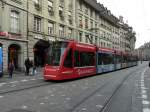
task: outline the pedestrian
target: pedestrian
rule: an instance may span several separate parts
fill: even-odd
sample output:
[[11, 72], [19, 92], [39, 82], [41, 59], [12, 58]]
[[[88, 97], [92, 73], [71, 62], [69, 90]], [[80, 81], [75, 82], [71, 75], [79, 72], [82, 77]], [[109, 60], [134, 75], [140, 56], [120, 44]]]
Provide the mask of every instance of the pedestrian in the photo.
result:
[[31, 65], [29, 58], [28, 57], [25, 61], [25, 65], [26, 69], [25, 71], [25, 75], [29, 75], [29, 72]]
[[36, 66], [34, 62], [32, 61], [31, 60], [32, 66], [32, 75], [35, 75], [36, 73]]
[[12, 78], [12, 76], [14, 69], [14, 63], [12, 59], [9, 63], [8, 68], [9, 73], [9, 77]]

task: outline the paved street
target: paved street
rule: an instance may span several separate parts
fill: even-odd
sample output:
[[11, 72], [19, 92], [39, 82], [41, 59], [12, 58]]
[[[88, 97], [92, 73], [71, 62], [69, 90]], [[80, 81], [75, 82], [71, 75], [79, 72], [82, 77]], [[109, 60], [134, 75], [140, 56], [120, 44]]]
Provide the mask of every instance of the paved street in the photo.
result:
[[150, 112], [150, 70], [147, 62], [144, 62], [135, 67], [125, 69], [117, 71], [90, 77], [80, 79], [71, 81], [59, 82], [45, 82], [42, 77], [42, 74], [38, 74], [34, 76], [23, 76], [18, 77], [16, 76], [12, 79], [6, 78], [0, 79], [0, 112], [107, 112], [146, 112]]

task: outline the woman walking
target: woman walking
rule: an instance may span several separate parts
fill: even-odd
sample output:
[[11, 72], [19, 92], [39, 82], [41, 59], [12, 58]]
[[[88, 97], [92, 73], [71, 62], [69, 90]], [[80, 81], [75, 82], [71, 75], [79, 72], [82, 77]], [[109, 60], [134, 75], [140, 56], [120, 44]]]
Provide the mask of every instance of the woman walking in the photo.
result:
[[14, 63], [12, 59], [9, 63], [8, 68], [9, 73], [9, 77], [12, 78], [12, 76], [14, 69]]

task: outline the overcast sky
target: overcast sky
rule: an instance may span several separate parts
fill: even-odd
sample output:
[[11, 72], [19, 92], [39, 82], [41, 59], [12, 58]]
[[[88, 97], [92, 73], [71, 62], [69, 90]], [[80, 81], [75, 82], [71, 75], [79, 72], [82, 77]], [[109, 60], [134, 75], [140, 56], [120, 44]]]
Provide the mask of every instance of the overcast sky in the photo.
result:
[[109, 9], [115, 16], [119, 17], [119, 15], [123, 16], [124, 17], [124, 21], [128, 23], [129, 25], [133, 27], [133, 29], [136, 33], [137, 40], [136, 43], [136, 48], [140, 47], [142, 45], [147, 42], [150, 42], [150, 0], [96, 0], [99, 2]]

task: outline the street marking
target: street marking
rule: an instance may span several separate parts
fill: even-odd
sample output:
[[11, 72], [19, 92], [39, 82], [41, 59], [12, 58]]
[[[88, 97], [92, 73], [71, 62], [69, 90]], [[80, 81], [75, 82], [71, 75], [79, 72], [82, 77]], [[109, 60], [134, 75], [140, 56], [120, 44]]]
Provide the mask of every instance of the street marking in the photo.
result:
[[54, 94], [49, 95], [52, 96], [54, 96]]
[[28, 107], [24, 105], [20, 108], [25, 109], [29, 108]]
[[87, 109], [86, 108], [82, 108], [82, 111], [86, 111]]
[[145, 80], [144, 79], [144, 75], [146, 71], [148, 68], [145, 68], [141, 75], [141, 91], [142, 101], [143, 107], [146, 107], [144, 108], [143, 108], [143, 112], [150, 112], [150, 110], [149, 106], [150, 102], [146, 99], [148, 99], [146, 88], [147, 89], [145, 86], [144, 82]]
[[27, 82], [29, 80], [24, 79], [22, 80], [20, 81], [22, 82]]
[[39, 104], [44, 105], [44, 103], [42, 102]]
[[11, 84], [18, 83], [18, 81], [14, 81], [12, 82], [8, 82]]
[[37, 80], [35, 79], [29, 79], [32, 81]]
[[142, 101], [143, 105], [149, 105], [150, 103], [149, 101], [145, 100]]
[[3, 98], [5, 96], [0, 96], [0, 98]]
[[10, 87], [15, 87], [17, 85], [13, 85]]
[[66, 100], [71, 100], [71, 98], [66, 98]]
[[142, 98], [145, 99], [147, 99], [147, 95], [146, 94], [142, 94]]
[[145, 108], [144, 107], [143, 112], [150, 112], [150, 109], [149, 108]]
[[51, 102], [50, 105], [54, 105], [56, 103]]
[[100, 105], [96, 105], [97, 108], [102, 108], [104, 106]]
[[142, 90], [141, 92], [142, 94], [146, 94], [147, 91], [146, 90]]
[[148, 89], [150, 88], [142, 87], [140, 88], [144, 90]]
[[0, 86], [2, 86], [8, 83], [0, 83]]
[[103, 96], [101, 94], [97, 94], [98, 97]]
[[64, 97], [67, 95], [63, 94], [60, 96]]

